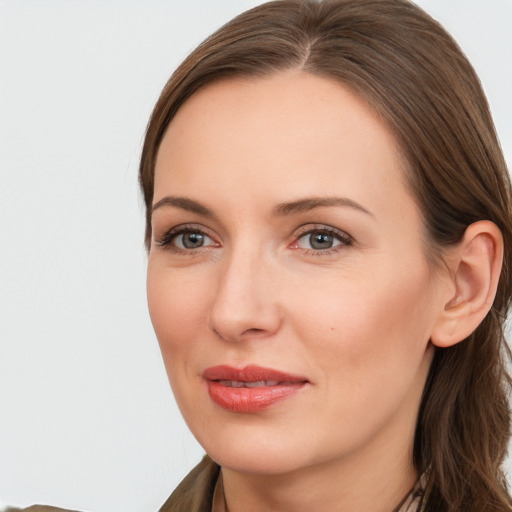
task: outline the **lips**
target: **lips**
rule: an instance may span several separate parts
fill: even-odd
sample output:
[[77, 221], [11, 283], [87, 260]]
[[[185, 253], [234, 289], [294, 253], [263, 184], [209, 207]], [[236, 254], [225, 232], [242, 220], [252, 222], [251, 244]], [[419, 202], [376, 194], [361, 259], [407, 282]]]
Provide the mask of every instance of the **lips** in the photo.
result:
[[202, 375], [207, 384], [210, 398], [219, 406], [231, 412], [254, 413], [262, 411], [279, 401], [290, 398], [303, 388], [308, 382], [307, 378], [253, 365], [240, 369], [223, 365], [207, 368]]

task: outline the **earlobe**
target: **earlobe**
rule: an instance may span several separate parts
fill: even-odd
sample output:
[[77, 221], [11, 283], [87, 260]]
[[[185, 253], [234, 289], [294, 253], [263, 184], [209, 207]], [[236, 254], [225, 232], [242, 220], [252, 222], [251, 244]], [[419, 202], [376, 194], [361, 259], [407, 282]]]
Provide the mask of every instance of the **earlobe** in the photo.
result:
[[449, 261], [451, 286], [450, 291], [450, 297], [444, 302], [444, 308], [440, 313], [431, 336], [431, 342], [438, 347], [446, 347], [454, 345], [468, 337], [478, 326], [489, 312], [495, 297], [500, 275], [503, 257], [503, 240], [501, 232], [495, 224], [489, 221], [479, 221], [470, 225], [466, 230], [462, 240], [450, 254]]

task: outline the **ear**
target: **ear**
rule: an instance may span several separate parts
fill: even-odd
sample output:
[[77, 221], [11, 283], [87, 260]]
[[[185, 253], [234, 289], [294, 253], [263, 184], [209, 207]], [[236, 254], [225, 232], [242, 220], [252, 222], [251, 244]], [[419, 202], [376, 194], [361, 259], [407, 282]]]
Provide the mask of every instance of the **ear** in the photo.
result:
[[449, 347], [463, 340], [472, 334], [488, 313], [493, 303], [496, 294], [503, 258], [503, 238], [500, 230], [495, 224], [489, 221], [479, 221], [470, 225], [466, 230], [462, 240], [447, 257], [447, 264], [449, 268], [451, 284], [447, 296], [448, 300], [444, 300], [444, 309], [440, 313], [431, 336], [431, 342], [438, 347]]

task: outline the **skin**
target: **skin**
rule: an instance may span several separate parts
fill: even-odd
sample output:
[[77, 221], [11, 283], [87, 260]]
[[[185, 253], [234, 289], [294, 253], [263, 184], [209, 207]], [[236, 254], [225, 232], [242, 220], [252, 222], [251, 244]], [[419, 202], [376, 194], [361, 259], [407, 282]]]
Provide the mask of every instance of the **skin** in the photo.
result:
[[[404, 165], [391, 132], [363, 102], [337, 82], [293, 70], [265, 78], [225, 81], [210, 85], [190, 98], [171, 121], [157, 157], [153, 226], [147, 281], [150, 312], [175, 397], [188, 426], [209, 455], [221, 465], [228, 511], [296, 511], [390, 512], [400, 501], [418, 478], [412, 463], [413, 436], [421, 395], [434, 351], [429, 339], [453, 289], [449, 276], [432, 270], [426, 258], [423, 224], [415, 201], [406, 187]], [[306, 377], [309, 383], [297, 394], [259, 413], [245, 414], [226, 411], [210, 400], [202, 371], [220, 363], [241, 368], [251, 363]], [[276, 213], [276, 206], [311, 198], [345, 198], [347, 203]], [[203, 247], [183, 249], [183, 236], [167, 234], [182, 225], [206, 235]], [[313, 248], [308, 230], [334, 236], [332, 249]], [[211, 215], [170, 204], [169, 196], [191, 199], [207, 208]]]

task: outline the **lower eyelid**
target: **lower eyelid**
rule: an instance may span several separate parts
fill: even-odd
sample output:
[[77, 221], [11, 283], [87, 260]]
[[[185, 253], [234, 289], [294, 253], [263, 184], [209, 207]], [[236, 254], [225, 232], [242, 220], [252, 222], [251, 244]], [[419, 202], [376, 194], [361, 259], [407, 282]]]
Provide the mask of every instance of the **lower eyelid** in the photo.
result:
[[[182, 236], [181, 243], [183, 246], [183, 238], [186, 234], [193, 233], [200, 233], [203, 237], [203, 245], [200, 245], [202, 246], [196, 248], [178, 247], [180, 249], [188, 251], [189, 250], [196, 250], [208, 247], [215, 244], [215, 243], [211, 237], [204, 233], [200, 231], [195, 231], [191, 230], [193, 231], [188, 231], [176, 234], [172, 237], [174, 241]], [[210, 242], [212, 243], [208, 243], [208, 241]]]
[[[336, 252], [353, 244], [354, 240], [348, 233], [326, 225], [311, 225], [305, 226], [294, 236], [294, 240], [289, 247], [293, 249], [298, 249], [309, 252], [317, 256], [331, 252]], [[177, 226], [159, 236], [155, 236], [154, 240], [155, 244], [163, 249], [168, 249], [181, 254], [187, 253], [189, 254], [198, 253], [200, 250], [218, 247], [221, 245], [203, 228], [198, 225], [186, 225]], [[315, 233], [323, 233], [328, 235], [338, 242], [331, 247], [323, 249], [308, 248], [299, 246], [299, 241], [304, 238], [310, 236]], [[177, 246], [174, 242], [180, 235], [184, 235], [188, 233], [199, 233], [205, 236], [205, 244], [196, 248], [189, 248]]]
[[[201, 227], [193, 225], [185, 225], [177, 226], [167, 231], [162, 235], [158, 237], [155, 237], [155, 243], [160, 247], [164, 249], [173, 250], [174, 252], [181, 253], [187, 252], [192, 253], [197, 252], [201, 249], [207, 249], [211, 247], [220, 246], [212, 235], [208, 234], [207, 230]], [[181, 236], [188, 234], [189, 233], [197, 233], [203, 235], [207, 241], [206, 245], [195, 248], [188, 248], [177, 246], [174, 242]]]
[[[336, 236], [332, 236], [333, 242], [333, 246], [329, 248], [323, 250], [327, 250], [336, 247], [340, 245], [346, 245], [345, 241]], [[297, 239], [297, 244], [300, 248], [305, 249], [309, 249], [308, 247], [304, 247], [300, 246], [300, 242], [303, 240], [308, 240], [311, 236], [311, 234], [307, 235], [303, 235]], [[314, 249], [318, 251], [321, 249]]]
[[295, 245], [299, 240], [316, 233], [323, 233], [328, 235], [332, 237], [340, 242], [340, 244], [348, 245], [352, 243], [353, 239], [348, 233], [326, 226], [313, 226], [302, 231], [295, 236]]

